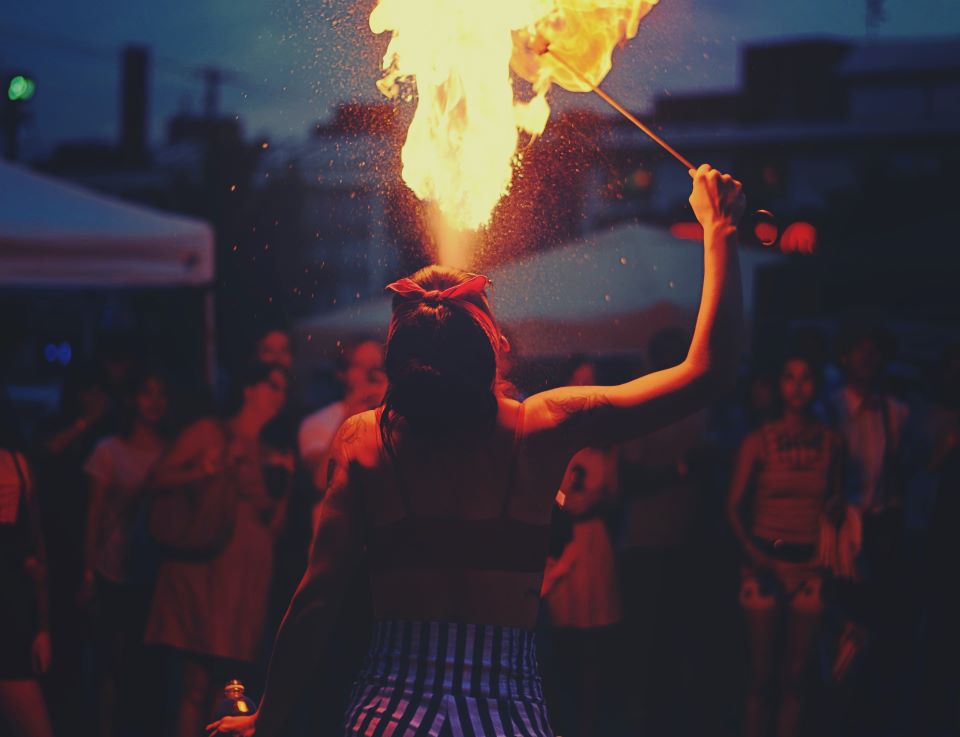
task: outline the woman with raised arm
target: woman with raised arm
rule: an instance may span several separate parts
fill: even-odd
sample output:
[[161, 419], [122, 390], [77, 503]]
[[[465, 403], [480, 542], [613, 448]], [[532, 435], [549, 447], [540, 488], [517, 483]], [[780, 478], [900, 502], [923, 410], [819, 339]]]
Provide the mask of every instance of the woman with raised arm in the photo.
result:
[[581, 447], [619, 443], [675, 421], [706, 404], [732, 384], [739, 359], [741, 301], [735, 227], [744, 206], [740, 183], [705, 165], [696, 170], [690, 202], [705, 231], [705, 278], [700, 310], [690, 351], [681, 365], [616, 386], [566, 387], [535, 395], [520, 403], [497, 394], [498, 355], [507, 350], [485, 295], [486, 278], [435, 265], [389, 286], [395, 294], [386, 350], [388, 387], [383, 406], [345, 421], [334, 440], [326, 476], [327, 484], [307, 572], [292, 600], [276, 640], [260, 710], [252, 717], [229, 717], [209, 725], [215, 732], [277, 736], [322, 653], [344, 584], [366, 546], [377, 626], [345, 720], [346, 735], [522, 735], [533, 737], [551, 735], [536, 665], [533, 635], [546, 556], [551, 506], [569, 460]]

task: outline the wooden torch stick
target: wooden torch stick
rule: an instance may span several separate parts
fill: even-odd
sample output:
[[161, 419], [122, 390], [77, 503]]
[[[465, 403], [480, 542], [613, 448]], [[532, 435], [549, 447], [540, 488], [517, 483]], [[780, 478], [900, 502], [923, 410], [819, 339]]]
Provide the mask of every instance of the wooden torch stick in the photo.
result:
[[622, 106], [618, 101], [588, 79], [581, 71], [571, 64], [562, 56], [547, 46], [540, 53], [548, 53], [588, 86], [607, 103], [634, 125], [642, 131], [671, 155], [689, 171], [698, 168], [682, 155], [661, 137]]

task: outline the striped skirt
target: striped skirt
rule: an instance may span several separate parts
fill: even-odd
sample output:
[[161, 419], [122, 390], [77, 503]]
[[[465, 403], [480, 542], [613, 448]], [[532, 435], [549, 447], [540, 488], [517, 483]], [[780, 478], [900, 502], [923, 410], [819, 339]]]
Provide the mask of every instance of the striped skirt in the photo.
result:
[[534, 632], [508, 627], [442, 622], [389, 621], [376, 623], [369, 653], [355, 687], [346, 718], [345, 734], [351, 737], [522, 737], [552, 737], [537, 668]]

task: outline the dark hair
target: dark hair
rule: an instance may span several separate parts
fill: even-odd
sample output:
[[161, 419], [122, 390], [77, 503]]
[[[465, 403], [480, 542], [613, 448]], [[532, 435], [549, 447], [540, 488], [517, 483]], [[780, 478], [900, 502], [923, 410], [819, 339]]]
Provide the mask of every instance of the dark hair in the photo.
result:
[[845, 358], [856, 348], [866, 342], [872, 342], [880, 352], [883, 362], [887, 363], [896, 356], [896, 341], [892, 332], [883, 326], [872, 322], [855, 322], [844, 326], [838, 337], [838, 354], [841, 358]]
[[277, 321], [265, 323], [260, 325], [253, 335], [253, 340], [251, 354], [255, 356], [261, 342], [269, 335], [275, 333], [280, 333], [286, 336], [292, 343], [292, 337], [290, 329], [283, 323]]
[[[128, 435], [133, 429], [137, 414], [136, 403], [136, 397], [150, 380], [156, 380], [163, 386], [168, 402], [171, 403], [171, 383], [166, 373], [159, 370], [144, 369], [139, 371], [128, 380], [124, 388], [123, 396], [124, 404], [120, 407], [119, 418], [119, 431], [121, 435]], [[162, 436], [170, 433], [170, 424], [169, 420], [173, 414], [168, 403], [167, 415], [158, 430]]]
[[289, 378], [289, 373], [286, 368], [278, 364], [255, 361], [243, 366], [234, 376], [224, 404], [224, 413], [229, 416], [237, 412], [243, 406], [245, 390], [258, 384], [268, 381], [270, 376], [273, 372], [278, 371]]
[[[495, 389], [499, 348], [499, 334], [487, 297], [482, 294], [473, 294], [450, 300], [434, 301], [395, 295], [393, 302], [393, 318], [386, 348], [385, 367], [388, 383], [381, 420], [381, 430], [386, 448], [392, 449], [392, 431], [398, 422], [413, 431], [439, 439], [463, 436], [465, 432], [489, 430], [495, 422], [498, 406]], [[451, 267], [432, 265], [419, 270], [409, 278], [426, 290], [441, 290], [464, 283], [474, 275]], [[469, 302], [476, 310], [465, 307], [464, 302]], [[490, 318], [484, 325], [481, 317]]]

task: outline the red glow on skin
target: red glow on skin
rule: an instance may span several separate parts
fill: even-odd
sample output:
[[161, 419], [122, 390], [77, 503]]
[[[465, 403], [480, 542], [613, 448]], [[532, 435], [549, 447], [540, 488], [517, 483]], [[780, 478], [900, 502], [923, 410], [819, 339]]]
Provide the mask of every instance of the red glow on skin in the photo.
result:
[[701, 241], [704, 235], [702, 226], [697, 222], [681, 222], [670, 225], [670, 234], [675, 238], [684, 240]]
[[788, 253], [813, 254], [816, 250], [818, 235], [816, 227], [806, 221], [799, 221], [787, 226], [781, 238], [780, 248], [783, 252]]

